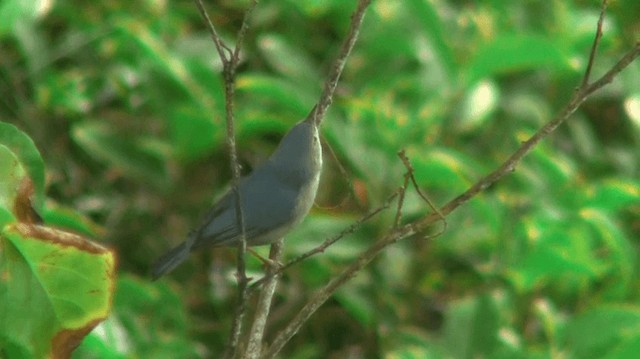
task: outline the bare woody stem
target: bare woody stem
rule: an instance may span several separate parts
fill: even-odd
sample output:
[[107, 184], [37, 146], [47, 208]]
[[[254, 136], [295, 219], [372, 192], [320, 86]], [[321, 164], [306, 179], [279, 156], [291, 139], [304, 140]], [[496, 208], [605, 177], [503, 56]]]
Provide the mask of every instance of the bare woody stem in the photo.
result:
[[[270, 266], [265, 276], [265, 281], [259, 296], [256, 306], [256, 314], [252, 321], [252, 325], [248, 339], [247, 348], [244, 357], [252, 359], [259, 358], [261, 354], [265, 329], [269, 315], [272, 301], [278, 281], [279, 273], [277, 266]], [[284, 247], [282, 238], [271, 246], [270, 257], [272, 261], [277, 262], [282, 256]]]
[[334, 62], [331, 70], [325, 83], [324, 88], [317, 106], [315, 116], [315, 122], [320, 123], [324, 116], [333, 99], [333, 95], [340, 77], [343, 71], [347, 59], [357, 40], [364, 16], [365, 11], [370, 4], [372, 0], [359, 0], [357, 7], [351, 17], [351, 24], [346, 38], [341, 46], [339, 54]]
[[226, 115], [227, 143], [230, 154], [230, 162], [233, 175], [233, 187], [236, 203], [236, 219], [241, 230], [240, 243], [237, 254], [238, 304], [232, 326], [231, 334], [228, 341], [225, 357], [237, 357], [237, 349], [242, 330], [242, 324], [247, 305], [248, 285], [248, 279], [246, 275], [245, 259], [246, 247], [246, 234], [244, 216], [241, 204], [242, 200], [238, 187], [240, 179], [240, 167], [237, 154], [237, 148], [235, 138], [234, 98], [235, 94], [235, 72], [239, 62], [239, 54], [243, 39], [248, 27], [248, 18], [257, 4], [257, 0], [253, 1], [246, 12], [236, 43], [235, 49], [231, 50], [223, 41], [217, 32], [201, 0], [195, 0], [196, 5], [208, 28], [223, 66], [223, 73], [225, 96], [225, 111]]

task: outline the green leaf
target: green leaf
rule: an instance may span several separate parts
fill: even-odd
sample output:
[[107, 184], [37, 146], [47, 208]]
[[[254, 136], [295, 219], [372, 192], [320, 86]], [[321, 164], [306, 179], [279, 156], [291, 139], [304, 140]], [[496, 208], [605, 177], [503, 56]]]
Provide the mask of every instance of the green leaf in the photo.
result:
[[493, 351], [498, 342], [499, 318], [499, 313], [493, 299], [488, 295], [483, 295], [479, 297], [462, 300], [451, 303], [445, 314], [444, 340], [449, 352], [456, 358], [473, 358], [481, 355], [485, 356]]
[[603, 252], [602, 256], [610, 274], [615, 280], [608, 281], [606, 294], [613, 299], [621, 299], [626, 296], [635, 276], [635, 265], [637, 256], [632, 243], [618, 227], [614, 219], [606, 212], [597, 209], [589, 208], [580, 211], [580, 216], [593, 230], [597, 239], [603, 244], [599, 249]]
[[[355, 219], [347, 216], [338, 217], [330, 215], [312, 214], [305, 218], [303, 222], [288, 235], [286, 240], [287, 246], [287, 253], [294, 255], [299, 255], [318, 246], [325, 240], [338, 234], [343, 230], [352, 225]], [[334, 258], [346, 260], [353, 258], [364, 248], [363, 244], [346, 237], [332, 245], [325, 253]]]
[[348, 313], [352, 316], [362, 325], [366, 327], [370, 327], [373, 324], [376, 317], [376, 307], [367, 292], [355, 283], [351, 283], [351, 286], [345, 286], [335, 293], [335, 298]]
[[[119, 278], [115, 297], [113, 314], [117, 319], [116, 326], [128, 340], [128, 357], [168, 359], [175, 358], [188, 358], [211, 357], [202, 353], [201, 345], [190, 339], [188, 330], [192, 325], [188, 320], [184, 300], [166, 283], [158, 282], [154, 284], [132, 276], [126, 275]], [[117, 342], [110, 341], [105, 343], [115, 351]]]
[[341, 0], [309, 0], [305, 1], [293, 0], [287, 0], [287, 5], [295, 7], [308, 16], [320, 16], [325, 14], [332, 9], [339, 5], [345, 3]]
[[0, 319], [0, 348], [4, 348], [3, 354], [9, 357], [63, 357], [73, 349], [91, 329], [107, 316], [110, 310], [115, 276], [115, 258], [112, 252], [80, 236], [37, 225], [15, 224], [4, 227], [0, 241]]
[[212, 122], [212, 116], [206, 113], [202, 113], [196, 106], [179, 106], [170, 112], [168, 120], [174, 150], [178, 158], [185, 160], [193, 160], [205, 155], [207, 151], [211, 150], [221, 137], [220, 133], [224, 130]]
[[125, 330], [120, 322], [115, 316], [111, 315], [90, 332], [79, 347], [73, 352], [73, 358], [89, 358], [112, 359], [124, 359], [131, 358], [131, 344]]
[[640, 338], [640, 309], [636, 306], [620, 306], [608, 305], [594, 308], [582, 314], [569, 322], [567, 328], [567, 349], [572, 353], [574, 358], [621, 358], [623, 358], [614, 354], [626, 351], [630, 347], [637, 346]]
[[315, 84], [319, 82], [319, 77], [317, 69], [318, 67], [309, 57], [305, 56], [305, 52], [289, 43], [286, 38], [278, 34], [272, 33], [260, 36], [257, 40], [257, 44], [263, 55], [266, 60], [272, 68], [285, 77], [293, 81], [303, 84]]
[[520, 291], [530, 291], [539, 285], [549, 283], [561, 284], [565, 286], [575, 286], [588, 280], [594, 280], [603, 274], [605, 267], [603, 263], [597, 259], [592, 247], [593, 238], [589, 229], [579, 224], [573, 226], [561, 221], [550, 220], [546, 218], [536, 218], [535, 220], [528, 222], [526, 232], [535, 236], [535, 245], [519, 263], [515, 266], [511, 276], [514, 286]]
[[[287, 257], [292, 259], [315, 248], [328, 239], [338, 234], [353, 223], [354, 218], [319, 214], [311, 214], [305, 218], [303, 222], [286, 236], [285, 240]], [[357, 256], [365, 247], [366, 243], [356, 234], [347, 236], [336, 242], [323, 252], [312, 257], [300, 264], [300, 270], [304, 283], [320, 285], [329, 280], [334, 273], [332, 264], [338, 262], [347, 262]]]
[[626, 337], [623, 342], [619, 344], [604, 357], [604, 359], [624, 359], [633, 358], [640, 353], [640, 335], [633, 335]]
[[280, 108], [288, 110], [295, 113], [305, 113], [309, 111], [309, 105], [315, 101], [315, 95], [307, 84], [301, 83], [294, 83], [266, 75], [253, 74], [238, 76], [237, 83], [237, 87], [238, 91], [245, 92], [255, 100], [267, 101], [271, 104], [277, 104]]
[[68, 117], [83, 116], [91, 110], [92, 102], [92, 96], [97, 96], [89, 91], [84, 74], [79, 73], [70, 69], [69, 71], [58, 73], [47, 73], [39, 83], [36, 91], [38, 104], [44, 111], [48, 111], [54, 113], [60, 117]]
[[[43, 207], [45, 186], [45, 166], [39, 152], [31, 138], [14, 126], [4, 122], [0, 122], [0, 144], [5, 148], [2, 150], [4, 156], [3, 161], [11, 161], [5, 151], [10, 151], [16, 159], [20, 162], [20, 166], [27, 172], [33, 184], [35, 193], [34, 196], [34, 206], [37, 211]], [[0, 166], [5, 167], [1, 169], [11, 171], [6, 173], [10, 173], [19, 174], [19, 170], [10, 162], [0, 163]], [[14, 168], [17, 172], [13, 172], [10, 168]]]
[[497, 37], [491, 42], [483, 45], [477, 52], [468, 69], [466, 81], [469, 86], [481, 79], [499, 74], [535, 69], [543, 69], [547, 71], [553, 71], [564, 70], [568, 68], [568, 60], [555, 43], [548, 38], [537, 35], [504, 34]]
[[590, 191], [592, 193], [587, 203], [587, 205], [610, 211], [619, 211], [627, 208], [631, 205], [640, 203], [640, 182], [628, 179], [618, 178], [614, 178], [605, 181], [604, 183], [597, 185]]
[[542, 146], [540, 146], [531, 152], [530, 156], [535, 159], [535, 162], [528, 164], [534, 172], [539, 174], [544, 181], [540, 190], [541, 192], [560, 191], [564, 193], [570, 193], [574, 196], [576, 195], [566, 190], [567, 183], [575, 177], [576, 171], [576, 165], [572, 159], [557, 153], [552, 149]]
[[127, 136], [119, 132], [112, 126], [105, 122], [89, 121], [75, 124], [72, 133], [73, 139], [92, 156], [109, 164], [120, 170], [124, 176], [131, 177], [150, 183], [160, 188], [165, 188], [170, 182], [167, 166], [167, 158], [166, 154], [148, 145], [141, 138], [133, 136]]
[[16, 219], [10, 211], [4, 208], [0, 207], [0, 226], [3, 227], [8, 224], [12, 222], [15, 222]]
[[102, 237], [104, 234], [104, 229], [93, 222], [89, 219], [78, 212], [74, 209], [62, 206], [56, 203], [50, 203], [42, 213], [42, 217], [45, 223], [52, 226], [69, 229], [81, 234], [92, 237]]
[[445, 189], [452, 192], [458, 192], [467, 188], [474, 179], [478, 176], [479, 168], [471, 158], [463, 154], [453, 150], [445, 148], [434, 148], [426, 150], [413, 146], [408, 149], [407, 154], [410, 158], [415, 171], [414, 175], [419, 184], [425, 186], [432, 186]]
[[421, 0], [411, 0], [406, 3], [412, 10], [411, 14], [417, 19], [425, 34], [430, 38], [434, 45], [433, 46], [440, 61], [444, 66], [449, 78], [453, 78], [456, 70], [456, 64], [453, 53], [450, 47], [450, 39], [446, 38], [447, 31], [443, 25], [435, 5], [430, 2]]
[[400, 328], [389, 335], [382, 336], [381, 338], [384, 354], [383, 358], [388, 359], [419, 359], [426, 358], [433, 359], [448, 358], [439, 347], [426, 331], [421, 328], [410, 327], [408, 328]]
[[20, 23], [32, 23], [35, 19], [37, 15], [37, 2], [33, 1], [15, 0], [4, 0], [0, 5], [0, 39], [5, 34], [9, 33], [16, 30], [16, 25]]
[[[208, 88], [199, 83], [197, 79], [190, 71], [190, 69], [182, 58], [179, 53], [172, 52], [166, 45], [165, 41], [144, 24], [129, 20], [120, 22], [116, 28], [116, 35], [122, 36], [122, 42], [129, 43], [136, 45], [143, 55], [158, 67], [159, 71], [172, 81], [174, 85], [188, 95], [194, 104], [198, 105], [203, 112], [210, 112], [210, 109], [222, 108], [222, 104], [218, 104], [216, 100], [211, 94]], [[215, 83], [208, 86], [221, 86]]]
[[10, 221], [15, 220], [15, 217], [12, 213], [18, 192], [18, 189], [26, 174], [18, 159], [15, 157], [14, 153], [4, 146], [0, 144], [0, 207], [7, 212], [8, 216], [3, 216], [2, 221], [0, 221], [0, 228]]

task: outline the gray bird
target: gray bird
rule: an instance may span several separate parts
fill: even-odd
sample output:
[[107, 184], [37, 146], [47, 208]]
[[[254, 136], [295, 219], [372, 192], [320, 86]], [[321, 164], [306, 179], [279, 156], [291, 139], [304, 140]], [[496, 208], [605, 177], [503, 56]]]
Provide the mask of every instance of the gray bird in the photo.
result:
[[[253, 246], [269, 244], [281, 238], [303, 220], [313, 205], [319, 182], [322, 164], [322, 153], [317, 124], [313, 121], [315, 107], [306, 119], [296, 124], [283, 138], [275, 151], [268, 160], [253, 170], [251, 174], [241, 179], [238, 187], [241, 199], [247, 246]], [[213, 205], [206, 215], [202, 224], [198, 229], [190, 233], [185, 241], [159, 258], [154, 265], [152, 275], [154, 280], [171, 271], [185, 260], [192, 251], [208, 247], [237, 246], [240, 241], [241, 231], [237, 223], [236, 212], [236, 197], [232, 188]]]

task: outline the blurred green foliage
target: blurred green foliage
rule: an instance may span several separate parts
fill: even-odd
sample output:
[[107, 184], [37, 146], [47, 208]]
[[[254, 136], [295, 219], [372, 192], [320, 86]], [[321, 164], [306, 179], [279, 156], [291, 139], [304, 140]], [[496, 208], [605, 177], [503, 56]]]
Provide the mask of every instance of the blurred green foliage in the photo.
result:
[[[154, 258], [183, 239], [231, 177], [225, 143], [224, 102], [219, 59], [192, 2], [142, 1], [68, 2], [4, 0], [0, 4], [0, 121], [10, 122], [28, 134], [46, 162], [46, 203], [40, 208], [46, 222], [90, 233], [104, 233], [103, 242], [118, 251], [119, 279], [112, 316], [91, 333], [76, 353], [75, 358], [214, 357], [224, 349], [235, 301], [234, 254], [230, 249], [197, 254], [163, 281], [149, 284], [147, 271]], [[626, 358], [640, 346], [638, 259], [640, 220], [640, 62], [634, 62], [607, 88], [593, 95], [571, 119], [537, 147], [513, 173], [450, 215], [446, 234], [431, 242], [415, 238], [391, 247], [320, 309], [285, 349], [283, 357], [474, 358]], [[496, 167], [561, 108], [581, 81], [599, 14], [599, 1], [478, 1], [374, 0], [323, 127], [324, 138], [335, 154], [327, 151], [317, 209], [287, 239], [287, 256], [293, 257], [341, 230], [369, 208], [376, 206], [401, 184], [404, 168], [395, 153], [406, 148], [420, 186], [441, 205]], [[237, 136], [241, 160], [246, 169], [266, 158], [282, 134], [314, 105], [349, 23], [354, 1], [262, 1], [253, 14], [237, 79]], [[275, 331], [291, 318], [306, 297], [393, 225], [393, 212], [387, 212], [323, 253], [288, 271], [280, 284], [270, 330]], [[640, 2], [620, 0], [610, 4], [594, 69], [594, 77], [609, 69], [638, 38]], [[247, 3], [223, 0], [206, 4], [223, 37], [232, 43]], [[411, 221], [430, 212], [413, 192], [407, 198], [403, 220]], [[31, 163], [17, 158], [36, 184], [37, 196], [44, 196], [43, 174], [30, 172]], [[260, 263], [250, 257], [248, 265], [254, 278], [261, 272]], [[358, 190], [351, 197], [350, 182]]]

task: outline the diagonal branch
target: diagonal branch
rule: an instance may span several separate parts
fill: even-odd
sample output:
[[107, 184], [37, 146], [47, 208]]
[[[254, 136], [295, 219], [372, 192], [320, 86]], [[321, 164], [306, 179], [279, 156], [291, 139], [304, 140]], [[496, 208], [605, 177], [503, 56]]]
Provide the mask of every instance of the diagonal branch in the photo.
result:
[[315, 122], [320, 123], [326, 112], [333, 100], [333, 95], [340, 77], [344, 68], [347, 59], [357, 40], [364, 17], [365, 11], [370, 4], [372, 0], [360, 0], [355, 11], [351, 17], [351, 22], [347, 36], [341, 46], [339, 54], [333, 64], [332, 69], [325, 83], [323, 92], [317, 105], [314, 120]]

